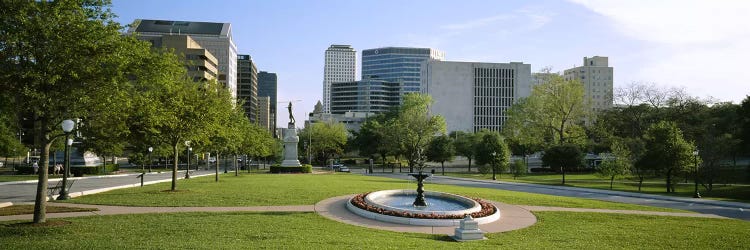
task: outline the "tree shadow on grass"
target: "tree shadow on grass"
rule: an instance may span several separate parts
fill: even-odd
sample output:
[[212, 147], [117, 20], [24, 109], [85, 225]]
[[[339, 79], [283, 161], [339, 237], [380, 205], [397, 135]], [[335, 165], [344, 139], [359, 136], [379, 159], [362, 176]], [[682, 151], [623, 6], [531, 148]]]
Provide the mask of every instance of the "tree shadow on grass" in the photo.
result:
[[59, 220], [47, 220], [46, 222], [42, 223], [25, 222], [9, 224], [5, 225], [6, 227], [19, 228], [41, 228], [58, 227], [68, 225], [73, 223], [69, 221]]

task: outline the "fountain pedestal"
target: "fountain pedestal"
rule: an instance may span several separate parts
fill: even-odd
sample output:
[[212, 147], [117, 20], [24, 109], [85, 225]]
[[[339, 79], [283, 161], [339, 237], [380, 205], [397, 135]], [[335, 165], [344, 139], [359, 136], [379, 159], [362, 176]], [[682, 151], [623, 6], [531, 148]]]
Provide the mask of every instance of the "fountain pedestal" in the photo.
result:
[[411, 176], [417, 179], [418, 183], [417, 192], [417, 196], [413, 204], [415, 206], [427, 206], [424, 196], [424, 187], [423, 180], [432, 175], [428, 174], [425, 174], [420, 171], [419, 173], [415, 174], [414, 173], [408, 174]]

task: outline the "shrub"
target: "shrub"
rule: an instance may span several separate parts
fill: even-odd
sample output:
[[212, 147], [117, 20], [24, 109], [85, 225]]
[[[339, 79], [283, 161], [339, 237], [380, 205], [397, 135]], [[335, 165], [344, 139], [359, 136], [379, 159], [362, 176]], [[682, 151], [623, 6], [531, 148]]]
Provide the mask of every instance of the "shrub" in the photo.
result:
[[532, 168], [529, 170], [533, 173], [553, 173], [557, 172], [557, 171], [551, 168]]
[[[98, 174], [102, 173], [102, 167], [104, 166], [72, 166], [70, 170], [71, 170], [71, 174], [76, 177], [81, 177], [87, 174], [90, 175]], [[119, 169], [119, 164], [108, 164], [106, 167], [106, 172], [111, 172], [120, 170]]]
[[527, 167], [524, 161], [522, 160], [515, 160], [511, 165], [511, 170], [513, 174], [514, 178], [526, 175], [527, 169]]
[[270, 172], [273, 173], [311, 173], [312, 171], [312, 165], [307, 164], [297, 167], [283, 167], [277, 164], [270, 166]]

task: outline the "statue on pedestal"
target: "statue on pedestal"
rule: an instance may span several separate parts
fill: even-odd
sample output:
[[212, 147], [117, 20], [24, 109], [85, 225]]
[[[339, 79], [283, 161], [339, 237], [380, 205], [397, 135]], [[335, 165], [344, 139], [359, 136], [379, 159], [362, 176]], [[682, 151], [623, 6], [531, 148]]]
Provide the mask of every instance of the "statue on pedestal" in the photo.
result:
[[288, 108], [289, 114], [289, 120], [288, 127], [284, 130], [283, 134], [284, 136], [283, 140], [284, 146], [284, 156], [281, 165], [283, 167], [297, 166], [301, 166], [298, 157], [297, 147], [299, 140], [296, 129], [295, 125], [295, 121], [292, 110], [292, 102], [289, 102]]
[[292, 108], [292, 102], [289, 102], [288, 108], [289, 114], [289, 121], [290, 119], [289, 123], [290, 125], [294, 125], [295, 123], [295, 119], [293, 115]]

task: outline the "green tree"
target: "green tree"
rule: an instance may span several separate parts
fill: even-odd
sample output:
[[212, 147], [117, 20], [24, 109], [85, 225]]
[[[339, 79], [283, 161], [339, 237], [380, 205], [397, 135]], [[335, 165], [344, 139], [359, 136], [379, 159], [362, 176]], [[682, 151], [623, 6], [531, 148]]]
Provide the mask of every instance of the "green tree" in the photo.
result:
[[605, 177], [610, 179], [610, 189], [613, 189], [613, 182], [616, 177], [628, 175], [632, 166], [632, 156], [627, 147], [623, 142], [617, 141], [613, 141], [611, 147], [611, 154], [605, 156], [602, 162], [598, 167], [598, 175]]
[[475, 148], [478, 140], [474, 133], [472, 133], [461, 131], [454, 131], [450, 133], [450, 137], [454, 138], [455, 142], [454, 143], [457, 154], [462, 156], [468, 159], [468, 172], [471, 172], [471, 165], [472, 161], [475, 157]]
[[681, 172], [688, 171], [692, 169], [694, 157], [693, 155], [694, 145], [684, 139], [681, 131], [674, 122], [663, 121], [651, 126], [646, 132], [644, 139], [646, 152], [640, 160], [642, 164], [652, 165], [654, 169], [662, 172], [666, 177], [666, 188], [668, 193], [674, 192], [675, 175]]
[[374, 157], [377, 153], [382, 159], [383, 164], [387, 163], [385, 158], [389, 155], [394, 155], [398, 153], [398, 139], [397, 134], [393, 132], [392, 125], [397, 113], [395, 112], [386, 112], [368, 118], [362, 125], [358, 132], [353, 133], [354, 139], [351, 141], [356, 145], [351, 145], [359, 150], [359, 154], [362, 156]]
[[566, 177], [565, 179], [566, 170], [571, 170], [580, 167], [583, 161], [583, 154], [578, 146], [573, 144], [562, 144], [553, 146], [544, 151], [544, 155], [542, 156], [542, 160], [545, 165], [548, 165], [553, 168], [558, 168], [562, 175], [562, 184], [565, 185]]
[[534, 86], [530, 96], [515, 103], [508, 112], [509, 117], [505, 124], [504, 133], [514, 141], [524, 142], [528, 145], [537, 145], [544, 144], [548, 145], [570, 143], [585, 145], [585, 134], [583, 128], [583, 122], [586, 118], [590, 119], [588, 102], [584, 98], [584, 88], [581, 82], [564, 80], [561, 76], [552, 75], [547, 82]]
[[742, 138], [740, 144], [742, 152], [746, 154], [750, 153], [750, 95], [748, 95], [741, 103], [737, 113], [740, 125], [739, 126], [739, 130], [738, 134], [741, 136], [738, 138]]
[[429, 161], [440, 162], [442, 170], [442, 175], [445, 175], [444, 161], [451, 161], [454, 157], [455, 153], [455, 149], [452, 140], [446, 135], [442, 135], [434, 138], [431, 142], [428, 147], [427, 154], [426, 156]]
[[312, 137], [312, 145], [308, 145], [310, 148], [312, 153], [319, 164], [325, 165], [327, 161], [335, 156], [343, 153], [347, 140], [347, 132], [344, 125], [341, 123], [325, 122], [313, 123], [308, 127], [304, 128], [299, 134], [300, 138], [305, 138]]
[[409, 161], [410, 172], [414, 172], [414, 167], [421, 172], [424, 167], [423, 161], [425, 156], [424, 154], [430, 142], [435, 135], [445, 133], [445, 129], [446, 125], [443, 117], [439, 115], [430, 115], [428, 107], [432, 100], [429, 95], [416, 93], [408, 93], [403, 96], [403, 103], [400, 107], [393, 131], [397, 131], [401, 142], [401, 147], [402, 151]]
[[106, 100], [116, 100], [129, 86], [126, 76], [130, 73], [128, 67], [138, 55], [148, 52], [148, 45], [133, 38], [120, 35], [121, 26], [114, 21], [108, 0], [79, 1], [3, 1], [0, 5], [0, 65], [0, 86], [3, 90], [1, 97], [12, 101], [12, 107], [22, 116], [29, 119], [34, 125], [29, 134], [35, 136], [36, 147], [42, 148], [41, 157], [42, 164], [37, 189], [33, 223], [42, 223], [46, 221], [46, 198], [48, 175], [47, 171], [50, 148], [55, 141], [63, 135], [59, 125], [64, 119], [87, 118], [91, 123], [100, 120], [100, 115], [108, 113], [127, 103], [110, 103]]
[[501, 136], [499, 132], [484, 130], [477, 133], [477, 137], [481, 138], [476, 147], [476, 160], [478, 165], [490, 165], [492, 173], [492, 179], [496, 181], [496, 173], [501, 173], [507, 171], [510, 159], [510, 151], [505, 139]]

